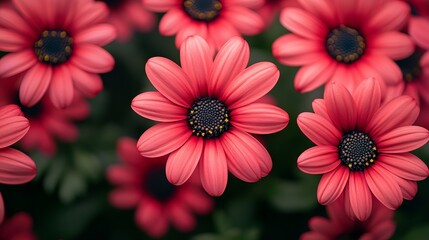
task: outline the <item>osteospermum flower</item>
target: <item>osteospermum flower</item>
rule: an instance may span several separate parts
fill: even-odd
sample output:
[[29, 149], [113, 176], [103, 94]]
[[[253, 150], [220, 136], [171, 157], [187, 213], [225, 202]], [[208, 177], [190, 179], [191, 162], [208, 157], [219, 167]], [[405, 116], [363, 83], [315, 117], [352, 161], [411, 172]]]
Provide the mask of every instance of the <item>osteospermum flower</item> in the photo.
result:
[[152, 30], [155, 24], [156, 18], [155, 14], [147, 10], [143, 5], [141, 0], [98, 0], [106, 3], [109, 8], [109, 14], [108, 21], [115, 27], [117, 34], [117, 38], [120, 42], [124, 42], [128, 40], [132, 35], [134, 29], [145, 32]]
[[412, 126], [419, 113], [419, 109], [414, 99], [408, 96], [400, 96], [385, 104], [381, 104], [382, 95], [377, 81], [369, 79], [360, 84], [352, 96], [345, 87], [337, 83], [330, 84], [325, 91], [324, 100], [314, 100], [313, 105], [314, 113], [301, 113], [298, 117], [298, 126], [307, 137], [317, 145], [303, 152], [298, 159], [298, 166], [301, 171], [311, 174], [323, 174], [318, 186], [317, 195], [319, 203], [327, 205], [333, 202], [344, 192], [345, 196], [345, 205], [350, 205], [351, 215], [362, 221], [370, 216], [373, 203], [373, 196], [388, 208], [394, 210], [402, 204], [403, 198], [412, 199], [416, 193], [417, 189], [416, 181], [425, 179], [429, 173], [427, 166], [416, 156], [408, 152], [423, 146], [429, 140], [429, 132], [424, 128], [417, 126]]
[[154, 159], [149, 159], [141, 156], [136, 147], [136, 140], [125, 137], [118, 140], [117, 151], [119, 156], [122, 161], [121, 164], [110, 166], [107, 171], [107, 178], [119, 187], [110, 193], [109, 198], [110, 203], [119, 208], [137, 208], [135, 215], [135, 220], [138, 226], [148, 234], [153, 237], [160, 237], [166, 234], [170, 223], [179, 230], [184, 231], [189, 231], [195, 228], [196, 220], [192, 213], [207, 214], [213, 209], [213, 201], [202, 189], [198, 182], [194, 181], [179, 187], [174, 186], [167, 181], [164, 168], [166, 157]]
[[273, 63], [261, 62], [246, 68], [249, 58], [249, 46], [244, 39], [237, 37], [233, 38], [222, 47], [214, 60], [208, 45], [200, 36], [187, 38], [180, 49], [181, 67], [166, 58], [156, 57], [149, 59], [146, 65], [146, 72], [150, 81], [159, 92], [145, 92], [135, 97], [132, 102], [132, 109], [141, 116], [160, 122], [143, 133], [138, 142], [138, 149], [144, 157], [157, 157], [169, 154], [166, 170], [168, 180], [173, 184], [180, 185], [187, 181], [196, 168], [199, 172], [203, 186], [209, 194], [218, 196], [223, 193], [227, 184], [228, 171], [243, 181], [254, 182], [267, 175], [272, 167], [271, 157], [263, 145], [249, 134], [268, 134], [282, 130], [289, 121], [288, 114], [278, 107], [268, 104], [256, 102], [273, 88], [279, 77], [279, 71]]
[[100, 47], [112, 41], [115, 37], [115, 30], [111, 25], [102, 23], [108, 13], [108, 9], [104, 3], [87, 0], [66, 1], [60, 0], [13, 0], [14, 8], [0, 8], [0, 50], [10, 52], [0, 60], [0, 78], [7, 78], [21, 73], [22, 81], [20, 87], [20, 98], [22, 103], [27, 106], [33, 106], [47, 93], [56, 107], [66, 107], [72, 103], [75, 89], [90, 97], [95, 96], [102, 88], [101, 77], [97, 74], [110, 71], [114, 64], [114, 59], [108, 52]]
[[194, 35], [199, 35], [206, 39], [210, 46], [215, 49], [219, 49], [223, 44], [233, 36], [248, 35], [254, 35], [260, 33], [264, 27], [264, 23], [262, 19], [253, 9], [259, 7], [263, 4], [263, 0], [191, 0], [143, 0], [144, 5], [151, 10], [159, 12], [167, 12], [160, 21], [159, 30], [162, 35], [169, 36], [176, 35], [175, 41], [178, 48], [187, 37]]
[[[22, 184], [31, 181], [36, 175], [36, 166], [32, 159], [23, 153], [10, 147], [9, 146], [15, 143], [25, 135], [29, 129], [29, 122], [22, 114], [18, 106], [14, 105], [8, 105], [0, 107], [0, 184], [9, 184], [13, 185], [18, 184]], [[4, 208], [3, 199], [0, 193], [0, 224], [4, 218]]]
[[387, 208], [374, 199], [372, 214], [367, 220], [363, 222], [355, 219], [353, 220], [348, 217], [346, 213], [347, 210], [343, 202], [344, 195], [326, 207], [327, 213], [329, 218], [318, 217], [314, 217], [309, 220], [309, 226], [311, 231], [305, 233], [300, 236], [300, 240], [321, 240], [344, 239], [349, 239], [370, 240], [368, 239], [386, 240], [393, 236], [396, 226], [393, 220], [394, 211]]
[[33, 225], [33, 221], [30, 215], [24, 212], [20, 212], [7, 219], [2, 223], [0, 225], [0, 235], [2, 240], [35, 240], [36, 237], [32, 229]]
[[375, 1], [368, 1], [352, 0], [348, 1], [338, 0], [297, 0], [303, 8], [285, 8], [282, 12], [280, 18], [282, 25], [292, 32], [277, 39], [273, 44], [273, 54], [281, 63], [292, 66], [302, 66], [298, 71], [294, 79], [295, 89], [301, 92], [308, 92], [330, 81], [341, 83], [351, 90], [355, 88], [362, 79], [369, 77], [374, 77], [389, 85], [395, 85], [401, 81], [401, 72], [398, 66], [392, 61], [405, 58], [413, 52], [414, 46], [411, 40], [406, 34], [398, 32], [406, 24], [410, 10], [409, 6], [404, 2], [387, 0]]

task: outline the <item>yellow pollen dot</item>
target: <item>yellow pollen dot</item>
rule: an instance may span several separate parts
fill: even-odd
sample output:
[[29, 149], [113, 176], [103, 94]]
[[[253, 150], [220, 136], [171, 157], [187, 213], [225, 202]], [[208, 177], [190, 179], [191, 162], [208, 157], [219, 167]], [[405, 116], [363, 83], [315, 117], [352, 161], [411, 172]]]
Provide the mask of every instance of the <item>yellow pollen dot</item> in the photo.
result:
[[374, 161], [374, 159], [370, 159], [370, 162], [373, 163]]
[[190, 124], [193, 125], [193, 123], [194, 122], [190, 121]]
[[229, 119], [225, 119], [225, 122], [229, 122]]
[[372, 150], [376, 150], [376, 147], [373, 147]]
[[66, 46], [65, 48], [65, 52], [69, 53], [70, 51], [71, 53], [71, 49], [70, 46]]
[[55, 31], [51, 31], [51, 35], [52, 37], [56, 37], [57, 36], [57, 32]]
[[48, 37], [49, 33], [48, 31], [44, 31], [42, 34], [43, 37]]
[[209, 130], [209, 132], [208, 130], [209, 134], [213, 134], [213, 131]]
[[219, 126], [220, 129], [224, 128], [222, 127], [224, 126]]
[[352, 168], [353, 165], [351, 163], [347, 165], [349, 166], [347, 167]]
[[43, 59], [45, 60], [43, 61], [49, 61], [49, 56], [47, 55], [45, 55]]
[[194, 110], [192, 110], [191, 109], [190, 114], [194, 114]]
[[63, 30], [60, 34], [61, 39], [62, 38], [65, 38], [67, 35], [68, 34], [64, 31]]
[[366, 164], [364, 165], [369, 166], [369, 163], [367, 162], [364, 163]]
[[204, 138], [205, 134], [203, 131], [201, 134]]

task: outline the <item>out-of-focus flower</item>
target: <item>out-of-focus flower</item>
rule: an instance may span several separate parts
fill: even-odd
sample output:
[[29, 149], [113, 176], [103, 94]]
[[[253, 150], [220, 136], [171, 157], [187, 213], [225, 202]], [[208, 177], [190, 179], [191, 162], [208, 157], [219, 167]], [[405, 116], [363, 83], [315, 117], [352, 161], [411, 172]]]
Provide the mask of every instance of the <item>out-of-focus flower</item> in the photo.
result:
[[36, 236], [32, 230], [33, 221], [30, 215], [26, 213], [22, 212], [14, 215], [10, 218], [5, 220], [4, 222], [0, 224], [0, 239], [5, 240], [35, 240]]
[[356, 219], [351, 219], [347, 216], [345, 206], [343, 203], [344, 194], [339, 199], [326, 207], [328, 218], [318, 217], [314, 217], [310, 219], [309, 224], [311, 231], [302, 234], [300, 238], [302, 240], [317, 240], [348, 239], [371, 240], [371, 239], [386, 240], [392, 236], [395, 230], [396, 226], [395, 222], [393, 220], [394, 211], [385, 207], [375, 199], [373, 199], [372, 213], [366, 221], [360, 221]]
[[178, 49], [187, 37], [194, 35], [200, 35], [206, 40], [211, 48], [218, 50], [228, 40], [233, 36], [248, 35], [254, 35], [260, 33], [264, 27], [264, 23], [261, 17], [253, 10], [263, 5], [264, 0], [167, 0], [143, 0], [144, 5], [151, 10], [159, 12], [167, 12], [160, 21], [159, 30], [162, 35], [169, 36], [176, 35], [175, 41]]
[[410, 38], [406, 34], [398, 32], [407, 22], [411, 8], [404, 2], [387, 0], [375, 1], [368, 1], [352, 0], [348, 1], [338, 0], [297, 0], [303, 8], [285, 8], [282, 12], [280, 18], [282, 25], [292, 32], [277, 39], [273, 44], [273, 55], [283, 64], [293, 66], [302, 66], [298, 71], [294, 79], [295, 89], [301, 92], [308, 92], [330, 81], [341, 83], [352, 91], [363, 78], [373, 77], [389, 85], [395, 85], [401, 81], [402, 75], [400, 70], [393, 60], [402, 59], [412, 54], [414, 46]]
[[262, 7], [257, 10], [257, 11], [261, 16], [265, 24], [265, 28], [269, 27], [273, 20], [277, 18], [281, 10], [286, 7], [294, 7], [299, 6], [298, 2], [295, 0], [266, 0]]
[[170, 184], [166, 178], [164, 165], [167, 158], [163, 157], [154, 159], [149, 159], [140, 155], [136, 147], [136, 140], [125, 137], [118, 140], [117, 149], [119, 157], [122, 161], [121, 164], [110, 166], [107, 171], [107, 177], [109, 181], [118, 186], [118, 188], [112, 191], [109, 196], [109, 200], [112, 205], [121, 208], [137, 208], [135, 215], [135, 220], [138, 226], [151, 236], [156, 237], [160, 237], [167, 233], [170, 223], [179, 230], [184, 231], [189, 231], [195, 228], [196, 222], [193, 212], [201, 214], [207, 214], [213, 209], [213, 201], [209, 196], [205, 194], [198, 181], [192, 181], [179, 187]]
[[325, 92], [324, 100], [318, 99], [313, 102], [314, 113], [301, 113], [298, 117], [298, 126], [307, 137], [317, 145], [307, 150], [300, 155], [297, 162], [300, 170], [310, 174], [323, 174], [318, 186], [317, 195], [319, 202], [324, 205], [332, 204], [344, 191], [346, 208], [351, 209], [350, 214], [362, 221], [368, 218], [371, 214], [374, 196], [384, 205], [388, 208], [394, 210], [402, 204], [403, 199], [412, 199], [417, 191], [417, 181], [425, 179], [429, 173], [428, 168], [423, 161], [409, 152], [426, 144], [429, 139], [429, 131], [419, 126], [412, 126], [420, 112], [415, 100], [408, 96], [400, 96], [386, 103], [381, 104], [382, 94], [378, 82], [373, 79], [367, 79], [361, 83], [352, 95], [345, 87], [338, 83], [329, 84]]
[[124, 42], [128, 40], [132, 35], [134, 29], [144, 32], [148, 32], [154, 28], [156, 20], [155, 14], [143, 7], [142, 0], [98, 0], [106, 3], [109, 8], [109, 14], [108, 21], [115, 27], [117, 34], [117, 38], [120, 42]]
[[145, 92], [135, 97], [132, 102], [132, 109], [141, 116], [160, 122], [143, 133], [137, 144], [141, 155], [148, 157], [157, 157], [169, 154], [166, 170], [168, 180], [175, 185], [180, 185], [187, 181], [194, 171], [198, 169], [203, 187], [210, 195], [219, 196], [224, 192], [227, 184], [228, 170], [236, 177], [247, 182], [255, 182], [269, 173], [272, 167], [271, 157], [263, 145], [250, 134], [269, 134], [282, 130], [288, 124], [289, 118], [285, 111], [273, 105], [256, 102], [273, 88], [279, 77], [279, 72], [276, 66], [269, 62], [259, 62], [246, 68], [249, 60], [249, 47], [246, 41], [239, 37], [234, 37], [222, 47], [214, 60], [209, 47], [205, 40], [198, 36], [187, 38], [180, 48], [181, 67], [168, 59], [160, 57], [151, 58], [146, 65], [146, 72], [150, 81], [159, 92]]
[[104, 3], [87, 0], [64, 1], [60, 0], [13, 0], [14, 8], [5, 7], [0, 9], [0, 50], [10, 53], [0, 59], [0, 78], [6, 78], [22, 73], [22, 81], [20, 85], [20, 101], [27, 106], [34, 106], [48, 92], [49, 97], [56, 107], [62, 108], [71, 105], [76, 89], [88, 97], [92, 97], [98, 94], [102, 88], [102, 81], [98, 74], [110, 71], [114, 64], [114, 59], [107, 51], [100, 47], [112, 41], [117, 36], [112, 25], [103, 23], [108, 14], [108, 9]]
[[[6, 105], [1, 107], [0, 108], [0, 184], [9, 184], [13, 185], [18, 184], [22, 184], [31, 181], [36, 175], [36, 166], [32, 159], [23, 153], [10, 147], [9, 146], [17, 142], [26, 134], [29, 129], [29, 121], [25, 118], [17, 105]], [[4, 210], [3, 199], [0, 193], [0, 223], [4, 220]]]

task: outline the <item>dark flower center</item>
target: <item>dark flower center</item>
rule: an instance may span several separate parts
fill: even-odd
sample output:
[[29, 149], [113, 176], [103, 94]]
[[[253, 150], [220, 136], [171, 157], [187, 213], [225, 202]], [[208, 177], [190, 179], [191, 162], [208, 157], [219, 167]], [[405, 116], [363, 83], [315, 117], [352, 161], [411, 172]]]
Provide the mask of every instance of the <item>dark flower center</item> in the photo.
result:
[[148, 172], [144, 179], [144, 189], [146, 189], [147, 193], [153, 197], [157, 200], [161, 202], [165, 202], [171, 199], [175, 193], [177, 188], [173, 185], [167, 180], [164, 168], [159, 167], [159, 168], [152, 169], [152, 170]]
[[192, 18], [199, 21], [204, 21], [208, 22], [213, 20], [217, 17], [218, 17], [222, 8], [222, 4], [221, 4], [220, 0], [184, 0], [183, 2], [183, 6], [186, 13]]
[[415, 51], [412, 55], [407, 58], [400, 60], [396, 61], [396, 62], [400, 68], [403, 75], [403, 80], [407, 81], [405, 82], [410, 82], [414, 79], [416, 79], [420, 77], [422, 73], [422, 69], [420, 67], [420, 60], [423, 54], [419, 51]]
[[41, 62], [48, 64], [55, 65], [63, 63], [67, 61], [70, 57], [72, 53], [73, 44], [73, 40], [66, 31], [58, 30], [46, 30], [40, 35], [38, 40], [34, 43], [34, 48], [36, 55]]
[[110, 8], [115, 8], [121, 5], [124, 1], [125, 0], [98, 0], [103, 2]]
[[344, 134], [338, 146], [339, 153], [339, 157], [343, 165], [347, 166], [350, 170], [355, 171], [362, 171], [375, 162], [378, 152], [376, 146], [374, 142], [367, 134], [357, 131], [354, 131]]
[[199, 136], [206, 138], [214, 138], [219, 137], [223, 133], [229, 129], [230, 123], [229, 115], [229, 111], [225, 105], [221, 101], [214, 98], [208, 97], [204, 97], [196, 101], [189, 110], [188, 118], [188, 122], [191, 129], [194, 135]]
[[21, 104], [18, 93], [15, 98], [15, 102], [20, 108], [25, 117], [31, 119], [37, 118], [42, 115], [44, 108], [41, 101], [38, 102], [38, 103], [31, 107], [28, 107], [22, 104]]
[[326, 47], [328, 54], [338, 62], [347, 63], [352, 63], [356, 61], [363, 55], [366, 45], [364, 37], [355, 29], [343, 25], [330, 31], [327, 38], [326, 43]]

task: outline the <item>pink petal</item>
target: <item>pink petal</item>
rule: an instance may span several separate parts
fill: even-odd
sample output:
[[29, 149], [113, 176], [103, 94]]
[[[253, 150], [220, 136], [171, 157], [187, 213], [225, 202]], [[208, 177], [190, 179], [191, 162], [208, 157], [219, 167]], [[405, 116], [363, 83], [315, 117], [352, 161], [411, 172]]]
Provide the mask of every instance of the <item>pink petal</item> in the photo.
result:
[[391, 238], [394, 234], [396, 227], [396, 223], [392, 220], [387, 220], [389, 221], [384, 221], [379, 223], [369, 232], [365, 234], [360, 237], [360, 240], [364, 240], [383, 239], [391, 239]]
[[335, 236], [336, 234], [336, 229], [332, 227], [333, 225], [332, 221], [329, 220], [325, 218], [316, 216], [311, 218], [308, 223], [310, 229], [326, 236]]
[[320, 18], [329, 25], [334, 25], [337, 20], [336, 16], [337, 18], [335, 11], [337, 10], [331, 5], [333, 5], [331, 1], [321, 0], [298, 0], [299, 3], [304, 9]]
[[269, 62], [258, 62], [239, 73], [233, 80], [226, 84], [225, 89], [221, 98], [228, 107], [230, 110], [245, 106], [248, 104], [252, 103], [265, 95], [274, 87], [278, 80], [280, 74], [279, 71], [275, 65]]
[[195, 212], [199, 214], [206, 214], [210, 213], [213, 209], [214, 205], [214, 203], [213, 199], [199, 188], [191, 188], [187, 189], [186, 193], [181, 196], [182, 201], [187, 204], [187, 206]]
[[152, 202], [154, 201], [141, 201], [136, 211], [135, 220], [138, 226], [146, 232], [149, 236], [159, 238], [167, 233], [169, 225], [167, 217], [164, 212], [162, 207], [157, 203]]
[[427, 33], [422, 29], [429, 29], [429, 20], [425, 18], [421, 17], [414, 17], [410, 18], [410, 19], [408, 32], [416, 43], [423, 48], [428, 49], [429, 49], [429, 37]]
[[207, 96], [207, 85], [209, 74], [211, 70], [213, 62], [213, 58], [210, 47], [204, 39], [199, 36], [192, 36], [187, 39], [181, 46], [180, 51], [180, 55], [181, 65], [184, 72], [188, 75], [191, 82], [191, 86], [194, 87], [194, 92], [198, 94], [199, 97]]
[[312, 103], [312, 107], [314, 111], [314, 113], [323, 117], [328, 120], [330, 120], [330, 118], [327, 112], [326, 105], [324, 99], [314, 99]]
[[328, 59], [323, 59], [308, 65], [301, 67], [296, 74], [294, 80], [294, 85], [296, 90], [302, 93], [308, 92], [313, 90], [328, 82], [332, 78], [333, 74], [337, 71], [337, 67], [338, 65], [334, 62]]
[[263, 30], [264, 24], [263, 20], [260, 15], [246, 7], [237, 5], [232, 7], [232, 6], [223, 12], [222, 13], [223, 15], [237, 30], [245, 35], [255, 35], [259, 33]]
[[380, 31], [380, 30], [384, 31], [401, 30], [405, 25], [407, 23], [410, 12], [410, 6], [406, 2], [398, 1], [392, 1], [382, 5], [381, 9], [377, 9], [377, 12], [371, 18], [367, 20], [367, 25], [368, 31]]
[[183, 26], [178, 32], [175, 39], [175, 44], [177, 48], [181, 48], [180, 47], [185, 40], [189, 37], [196, 35], [198, 35], [205, 39], [207, 38], [207, 34], [208, 28], [207, 30], [207, 25], [205, 22], [195, 21], [189, 21], [188, 25]]
[[28, 131], [30, 127], [29, 121], [24, 117], [22, 116], [14, 116], [12, 117], [2, 118], [0, 121], [0, 149], [3, 148], [7, 147], [15, 143], [21, 139]]
[[414, 155], [410, 153], [403, 153], [401, 154], [380, 154], [377, 158], [377, 163], [379, 164], [392, 173], [402, 178], [415, 181], [419, 181], [423, 180], [429, 176], [429, 170], [427, 166], [421, 159]]
[[0, 27], [0, 49], [1, 51], [10, 52], [16, 52], [21, 50], [26, 49], [29, 47], [28, 41], [25, 36], [22, 35], [14, 31]]
[[369, 189], [364, 176], [363, 172], [352, 172], [350, 174], [348, 186], [348, 190], [350, 204], [355, 216], [361, 221], [366, 221], [371, 214], [372, 210], [372, 195]]
[[116, 37], [116, 31], [114, 27], [112, 25], [108, 24], [97, 24], [82, 31], [77, 34], [74, 38], [74, 42], [77, 44], [83, 43], [94, 44], [99, 46], [103, 46], [109, 43], [115, 39]]
[[321, 233], [317, 231], [309, 231], [304, 233], [300, 236], [300, 240], [330, 240], [330, 237], [326, 236]]
[[349, 177], [349, 169], [343, 166], [339, 166], [334, 170], [324, 174], [320, 180], [317, 191], [317, 196], [319, 203], [323, 205], [327, 205], [333, 203], [342, 193], [348, 181]]
[[91, 44], [80, 44], [75, 46], [73, 50], [73, 54], [69, 61], [74, 65], [86, 71], [93, 73], [103, 73], [108, 72], [112, 70], [115, 62], [113, 58], [109, 52], [98, 46]]
[[378, 200], [385, 206], [390, 209], [394, 210], [402, 204], [403, 198], [400, 187], [394, 179], [389, 172], [381, 167], [374, 166], [365, 170], [364, 173], [366, 181], [371, 191]]
[[332, 171], [340, 165], [341, 161], [338, 155], [338, 148], [334, 146], [315, 146], [308, 149], [301, 154], [298, 158], [297, 163], [298, 167], [302, 172], [310, 174], [324, 174]]
[[53, 69], [50, 65], [38, 63], [25, 73], [22, 80], [20, 87], [19, 94], [21, 103], [26, 106], [30, 107], [36, 104], [43, 97], [47, 90], [51, 82], [52, 75]]
[[231, 123], [233, 126], [243, 131], [256, 134], [267, 134], [274, 133], [280, 131], [286, 127], [289, 121], [289, 116], [285, 111], [278, 107], [274, 106], [270, 104], [260, 103], [252, 103], [245, 106], [235, 109], [231, 113], [231, 119], [234, 119]]
[[228, 168], [235, 177], [247, 182], [255, 182], [269, 174], [272, 167], [271, 157], [263, 145], [257, 140], [249, 134], [238, 130], [229, 129], [231, 130], [223, 135], [221, 139], [222, 146], [225, 152], [228, 163]]
[[73, 100], [74, 94], [73, 82], [69, 70], [65, 65], [54, 68], [53, 74], [51, 82], [49, 89], [49, 96], [51, 100], [55, 107], [59, 108], [63, 108], [67, 107], [71, 105]]
[[327, 111], [335, 126], [337, 126], [345, 132], [348, 132], [354, 130], [356, 126], [357, 114], [355, 102], [353, 98], [347, 89], [337, 83], [332, 83], [334, 84], [329, 84], [326, 88], [324, 96], [325, 100]]
[[395, 32], [390, 32], [382, 33], [376, 36], [371, 43], [371, 47], [374, 52], [381, 55], [384, 55], [395, 60], [402, 59], [412, 54], [414, 50], [414, 46], [412, 41], [409, 36], [403, 33]]
[[175, 0], [143, 0], [143, 3], [145, 7], [149, 10], [157, 12], [164, 12], [169, 10], [174, 7], [179, 5], [179, 1]]
[[305, 65], [313, 63], [318, 62], [328, 63], [328, 61], [319, 61], [322, 56], [322, 51], [324, 51], [323, 45], [318, 42], [301, 37], [295, 34], [287, 34], [282, 36], [275, 40], [272, 46], [272, 51], [274, 56], [283, 64], [293, 66], [298, 66]]
[[234, 37], [225, 44], [219, 51], [214, 61], [212, 70], [209, 78], [208, 87], [208, 92], [210, 96], [217, 97], [229, 83], [241, 72], [245, 69], [248, 63], [250, 54], [249, 46], [245, 40], [238, 37]]
[[[389, 85], [394, 85], [399, 84], [402, 80], [402, 73], [398, 65], [391, 59], [386, 56], [377, 54], [374, 54], [365, 58], [368, 65], [373, 67], [377, 66], [375, 69], [385, 83]], [[377, 79], [377, 76], [370, 76], [366, 75], [365, 77], [376, 77]]]
[[[13, 104], [9, 104], [0, 107], [0, 122], [1, 124], [1, 120], [7, 118], [19, 116], [24, 116], [24, 115], [21, 110], [21, 108], [17, 105]], [[1, 136], [0, 138], [2, 138]]]
[[27, 51], [22, 51], [14, 53], [10, 53], [1, 58], [0, 59], [0, 77], [5, 78], [7, 78], [23, 72], [35, 65], [38, 60], [37, 59], [34, 55], [34, 51], [32, 50], [25, 50]]
[[200, 137], [195, 137], [193, 136], [181, 147], [169, 155], [168, 160], [166, 164], [166, 175], [169, 182], [175, 185], [181, 185], [187, 181], [191, 176], [194, 172], [197, 165], [200, 160], [202, 154], [204, 143], [203, 139]]
[[373, 117], [369, 122], [365, 130], [365, 132], [369, 133], [374, 140], [380, 136], [398, 127], [410, 125], [414, 123], [419, 113], [419, 109], [415, 100], [408, 96], [401, 96], [385, 104], [375, 113]]
[[116, 207], [121, 208], [131, 208], [135, 207], [138, 203], [140, 201], [141, 197], [140, 193], [135, 189], [131, 188], [121, 188], [111, 191], [108, 197], [110, 204], [111, 204]]
[[[107, 168], [106, 173], [106, 177], [109, 181], [110, 182], [117, 185], [121, 185], [125, 186], [133, 184], [135, 181], [135, 175], [132, 174], [132, 167], [128, 167], [127, 165], [112, 165]], [[137, 159], [142, 160], [143, 157], [139, 154], [140, 158]], [[134, 150], [137, 152], [137, 149]]]
[[22, 184], [31, 181], [36, 175], [36, 166], [33, 160], [29, 157], [23, 153], [17, 150], [10, 148], [4, 148], [0, 150], [0, 183], [5, 184]]
[[166, 36], [170, 36], [175, 34], [182, 28], [189, 24], [191, 20], [181, 8], [174, 8], [170, 10], [161, 18], [159, 25], [159, 31], [162, 35]]
[[230, 0], [225, 2], [225, 4], [231, 5], [235, 5], [244, 6], [250, 8], [257, 8], [261, 7], [264, 3], [264, 1], [262, 0]]
[[204, 152], [202, 158], [199, 165], [199, 171], [202, 185], [209, 195], [218, 196], [222, 195], [225, 190], [227, 184], [228, 172], [227, 159], [224, 151], [222, 146], [220, 142], [216, 140], [205, 140]]
[[196, 224], [196, 220], [189, 209], [180, 202], [174, 202], [169, 205], [168, 212], [169, 217], [172, 223], [178, 230], [186, 232], [186, 231], [190, 231], [194, 229]]
[[137, 148], [137, 142], [134, 138], [128, 137], [122, 137], [117, 141], [117, 145], [116, 147], [118, 154], [119, 158], [124, 161], [127, 165], [132, 165], [130, 166], [137, 167], [144, 166], [146, 161], [146, 157], [145, 159], [139, 152]]
[[44, 4], [30, 0], [12, 0], [13, 4], [16, 8], [26, 20], [27, 24], [31, 24], [33, 26], [42, 26], [46, 23], [45, 19], [42, 19], [44, 15]]
[[73, 79], [73, 86], [78, 90], [84, 95], [87, 97], [95, 97], [103, 88], [103, 83], [101, 78], [98, 74], [90, 73], [70, 64], [68, 66], [70, 70], [72, 79]]
[[417, 182], [411, 180], [407, 180], [397, 176], [393, 175], [392, 176], [398, 184], [400, 188], [404, 199], [408, 200], [412, 200], [415, 196], [417, 192], [418, 188]]
[[0, 26], [20, 33], [27, 37], [31, 38], [35, 36], [35, 34], [31, 27], [19, 14], [19, 13], [12, 8], [2, 8], [0, 11]]
[[174, 104], [158, 92], [145, 92], [138, 95], [132, 100], [131, 107], [137, 114], [144, 117], [155, 121], [164, 122], [173, 122], [183, 120], [187, 118], [188, 110], [184, 108]]
[[189, 108], [192, 104], [196, 95], [193, 91], [193, 87], [191, 86], [191, 82], [185, 72], [176, 64], [170, 60], [165, 58], [159, 57], [152, 57], [146, 64], [146, 73], [149, 79], [152, 84], [161, 94], [172, 102], [182, 107]]
[[84, 2], [78, 7], [82, 9], [76, 11], [77, 14], [71, 18], [74, 20], [70, 23], [71, 27], [71, 31], [79, 32], [88, 27], [94, 24], [99, 23], [105, 21], [105, 20], [109, 13], [109, 10], [106, 4], [102, 2], [94, 2], [86, 3]]
[[228, 20], [223, 18], [220, 18], [215, 21], [214, 21], [210, 24], [207, 25], [208, 33], [207, 31], [207, 36], [206, 40], [208, 41], [209, 45], [214, 47], [216, 49], [221, 49], [225, 43], [231, 39], [231, 38], [241, 36], [241, 35], [238, 31]]
[[404, 126], [395, 129], [379, 137], [376, 143], [379, 151], [383, 153], [402, 153], [411, 151], [416, 149], [424, 145], [428, 142], [429, 138], [429, 131], [423, 127], [417, 126]]
[[353, 95], [356, 103], [357, 121], [357, 128], [363, 131], [372, 118], [374, 114], [379, 108], [381, 104], [381, 89], [379, 83], [374, 78], [370, 78], [360, 83]]
[[137, 145], [138, 149], [143, 156], [151, 158], [163, 156], [168, 154], [174, 151], [179, 148], [188, 140], [192, 133], [185, 121], [174, 123], [160, 123], [153, 126], [144, 132], [139, 139]]
[[290, 7], [292, 8], [286, 8], [281, 12], [280, 19], [281, 24], [293, 33], [303, 37], [311, 39], [318, 40], [322, 39], [326, 34], [325, 34], [328, 30], [326, 26], [318, 19], [312, 15], [302, 9], [296, 8]]
[[298, 115], [297, 121], [298, 125], [301, 130], [311, 141], [317, 145], [328, 145], [337, 146], [342, 136], [341, 132], [336, 128], [332, 124], [332, 123], [322, 116], [316, 115], [318, 114], [304, 112]]

